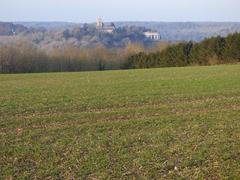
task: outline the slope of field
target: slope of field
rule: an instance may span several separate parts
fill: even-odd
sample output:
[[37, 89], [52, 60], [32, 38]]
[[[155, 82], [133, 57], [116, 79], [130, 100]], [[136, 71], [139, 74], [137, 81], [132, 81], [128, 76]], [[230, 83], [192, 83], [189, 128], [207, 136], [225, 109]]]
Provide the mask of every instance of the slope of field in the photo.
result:
[[70, 73], [27, 74], [13, 75], [0, 75], [0, 179], [9, 178], [37, 178], [41, 179], [70, 178], [94, 179], [119, 178], [125, 179], [134, 178], [182, 178], [187, 177], [192, 179], [205, 178], [213, 179], [232, 178], [240, 179], [240, 65], [222, 65], [224, 66], [172, 68], [122, 71]]

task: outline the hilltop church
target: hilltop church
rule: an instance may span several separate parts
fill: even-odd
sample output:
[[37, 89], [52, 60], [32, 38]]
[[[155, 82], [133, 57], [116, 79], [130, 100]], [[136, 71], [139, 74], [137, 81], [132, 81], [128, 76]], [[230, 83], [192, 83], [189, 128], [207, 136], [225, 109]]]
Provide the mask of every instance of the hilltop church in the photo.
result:
[[114, 32], [116, 28], [114, 24], [114, 23], [107, 24], [103, 23], [101, 18], [98, 18], [97, 20], [96, 27], [98, 30], [106, 33], [113, 33]]
[[[115, 25], [113, 24], [115, 23], [107, 23], [109, 24], [103, 23], [103, 22], [101, 18], [98, 18], [96, 24], [96, 28], [101, 32], [109, 33], [113, 33], [116, 29]], [[144, 31], [144, 36], [149, 39], [153, 41], [157, 41], [161, 40], [161, 37], [159, 32], [153, 31], [146, 31], [145, 33]]]

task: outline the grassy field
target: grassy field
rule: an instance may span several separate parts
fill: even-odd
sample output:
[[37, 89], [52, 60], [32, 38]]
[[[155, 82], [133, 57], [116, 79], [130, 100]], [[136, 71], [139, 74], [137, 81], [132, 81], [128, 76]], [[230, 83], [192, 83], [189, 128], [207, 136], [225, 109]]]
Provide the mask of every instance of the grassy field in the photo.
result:
[[168, 179], [177, 178], [200, 179], [210, 178], [208, 179], [240, 179], [240, 65], [226, 65], [221, 66], [174, 68], [120, 71], [69, 73], [25, 74], [15, 75], [0, 75], [0, 179], [22, 179], [26, 178], [51, 179], [61, 178], [66, 179], [72, 178], [89, 179], [142, 179]]

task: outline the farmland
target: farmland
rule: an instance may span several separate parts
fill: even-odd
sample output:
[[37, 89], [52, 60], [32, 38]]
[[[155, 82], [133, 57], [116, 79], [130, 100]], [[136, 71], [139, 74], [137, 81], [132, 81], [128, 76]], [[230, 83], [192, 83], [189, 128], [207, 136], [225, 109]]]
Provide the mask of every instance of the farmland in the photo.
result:
[[136, 70], [71, 73], [52, 73], [0, 75], [0, 179], [9, 178], [20, 179], [29, 178], [48, 179], [65, 178], [95, 179], [129, 178], [166, 179], [178, 178], [205, 179], [240, 178], [240, 64], [235, 65], [226, 65], [199, 67], [171, 68]]

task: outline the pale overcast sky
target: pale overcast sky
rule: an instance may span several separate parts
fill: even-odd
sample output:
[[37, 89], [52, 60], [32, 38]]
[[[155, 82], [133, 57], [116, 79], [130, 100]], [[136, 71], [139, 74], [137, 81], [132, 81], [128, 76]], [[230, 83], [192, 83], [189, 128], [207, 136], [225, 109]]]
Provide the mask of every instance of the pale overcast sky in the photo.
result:
[[235, 21], [240, 22], [240, 0], [0, 0], [0, 21], [57, 21], [80, 22], [91, 22], [95, 21], [97, 17], [102, 17], [103, 20], [108, 21]]

